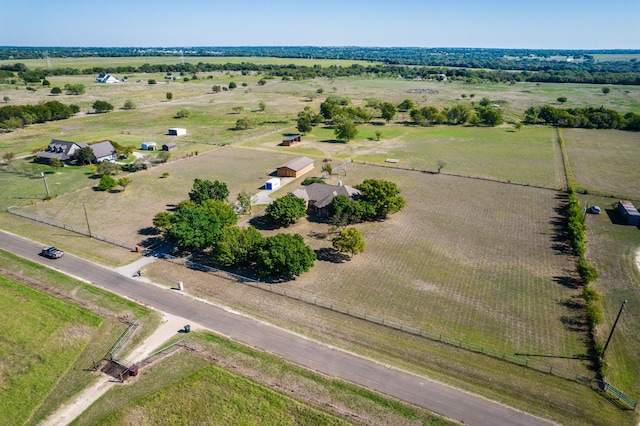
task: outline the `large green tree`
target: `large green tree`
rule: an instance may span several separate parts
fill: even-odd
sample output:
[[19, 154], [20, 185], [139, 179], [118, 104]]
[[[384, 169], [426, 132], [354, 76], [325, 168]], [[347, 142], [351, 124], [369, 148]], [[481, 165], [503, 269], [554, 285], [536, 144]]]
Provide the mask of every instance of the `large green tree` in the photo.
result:
[[101, 178], [97, 187], [98, 191], [106, 191], [111, 189], [118, 185], [117, 181], [112, 177], [108, 175], [104, 174]]
[[217, 216], [219, 220], [221, 227], [226, 227], [236, 225], [238, 217], [234, 210], [232, 206], [223, 201], [219, 200], [210, 199], [202, 202], [201, 207], [206, 210], [209, 214]]
[[175, 211], [170, 218], [170, 225], [165, 231], [165, 237], [180, 250], [191, 251], [203, 250], [212, 246], [215, 242], [221, 227], [220, 220], [216, 215], [201, 206], [189, 201], [186, 201], [179, 204]]
[[365, 248], [365, 242], [361, 233], [357, 228], [349, 228], [339, 232], [338, 236], [332, 239], [332, 246], [339, 251], [345, 253], [350, 253], [352, 258], [356, 254], [364, 252]]
[[92, 106], [96, 113], [105, 113], [113, 110], [114, 106], [108, 102], [100, 100], [96, 100], [93, 104]]
[[358, 131], [354, 122], [352, 119], [343, 117], [335, 117], [334, 120], [334, 132], [337, 138], [341, 140], [348, 141], [352, 139], [357, 135]]
[[214, 246], [212, 253], [214, 258], [219, 262], [226, 265], [245, 264], [255, 260], [257, 252], [264, 244], [265, 238], [256, 228], [250, 226], [245, 228], [236, 226], [230, 226], [222, 229]]
[[403, 209], [406, 203], [403, 197], [400, 196], [400, 190], [395, 183], [386, 180], [378, 179], [368, 179], [359, 184], [354, 187], [361, 191], [362, 195], [359, 201], [369, 204], [375, 211], [378, 217], [384, 217], [389, 214], [397, 212]]
[[396, 113], [397, 113], [396, 108], [392, 103], [386, 102], [382, 104], [381, 109], [381, 117], [388, 123], [395, 117]]
[[72, 154], [72, 159], [81, 165], [91, 164], [96, 158], [91, 148], [87, 146], [88, 147], [83, 147], [75, 151], [73, 155]]
[[304, 217], [306, 214], [306, 201], [292, 194], [288, 194], [278, 199], [277, 199], [267, 207], [266, 212], [267, 217], [274, 223], [281, 226], [288, 226], [296, 222], [300, 218]]
[[226, 183], [217, 180], [213, 181], [196, 178], [194, 181], [192, 189], [189, 193], [189, 199], [197, 204], [201, 204], [206, 200], [211, 199], [223, 201], [226, 201], [229, 195], [229, 191]]
[[302, 274], [310, 269], [313, 265], [316, 259], [316, 255], [314, 251], [304, 243], [303, 237], [299, 234], [278, 234], [266, 239], [263, 245], [256, 253], [256, 258], [258, 273], [264, 277], [269, 276], [290, 277]]

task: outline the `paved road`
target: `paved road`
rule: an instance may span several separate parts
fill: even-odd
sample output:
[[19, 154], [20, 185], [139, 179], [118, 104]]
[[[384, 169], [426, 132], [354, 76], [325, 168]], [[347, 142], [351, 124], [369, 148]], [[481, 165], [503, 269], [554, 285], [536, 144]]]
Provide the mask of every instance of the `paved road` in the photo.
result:
[[186, 318], [206, 328], [240, 342], [277, 354], [290, 361], [329, 376], [335, 376], [422, 407], [451, 419], [470, 425], [514, 426], [521, 425], [551, 425], [552, 423], [494, 402], [418, 376], [382, 365], [373, 361], [333, 348], [243, 315], [236, 314], [219, 307], [199, 301], [178, 292], [164, 289], [155, 285], [121, 275], [115, 271], [67, 253], [63, 258], [55, 260], [46, 259], [38, 255], [42, 245], [0, 230], [0, 247], [30, 260], [41, 263], [158, 310]]

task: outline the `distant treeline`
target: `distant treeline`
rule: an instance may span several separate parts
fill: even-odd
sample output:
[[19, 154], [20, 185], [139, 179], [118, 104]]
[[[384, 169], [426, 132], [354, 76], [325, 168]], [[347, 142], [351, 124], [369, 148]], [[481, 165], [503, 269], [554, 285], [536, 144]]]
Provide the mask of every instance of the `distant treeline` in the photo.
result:
[[61, 120], [69, 118], [81, 110], [77, 105], [66, 105], [56, 101], [50, 101], [42, 104], [34, 105], [11, 106], [9, 105], [0, 107], [0, 128], [8, 131], [23, 127], [30, 124], [39, 123], [43, 123], [49, 121]]
[[101, 73], [122, 74], [145, 73], [178, 73], [184, 75], [195, 75], [201, 72], [224, 72], [231, 71], [247, 73], [253, 72], [273, 77], [301, 80], [322, 77], [330, 78], [360, 76], [383, 78], [388, 77], [411, 79], [435, 79], [445, 75], [449, 80], [462, 81], [468, 83], [493, 82], [504, 82], [508, 83], [527, 82], [576, 83], [634, 85], [640, 85], [640, 70], [633, 72], [589, 72], [584, 70], [516, 71], [460, 68], [430, 67], [421, 67], [390, 65], [367, 65], [353, 64], [345, 67], [337, 65], [323, 67], [319, 65], [309, 66], [291, 64], [286, 65], [239, 63], [214, 64], [200, 62], [196, 64], [145, 64], [138, 66], [93, 67], [84, 69], [70, 68], [59, 68], [30, 70], [22, 63], [18, 63], [0, 66], [0, 81], [9, 82], [15, 73], [28, 83], [36, 74], [40, 79], [57, 75], [89, 75]]
[[[629, 60], [595, 62], [593, 55], [599, 54], [620, 55], [640, 55], [640, 50], [548, 50], [502, 49], [425, 48], [306, 47], [277, 46], [271, 47], [124, 48], [0, 47], [0, 59], [10, 60], [39, 59], [65, 57], [114, 57], [149, 56], [158, 57], [183, 55], [186, 59], [197, 56], [226, 57], [268, 57], [336, 60], [336, 65], [327, 67], [315, 66], [235, 64], [215, 65], [211, 64], [147, 65], [131, 67], [95, 68], [86, 70], [64, 69], [47, 71], [65, 74], [105, 72], [116, 73], [151, 72], [202, 72], [219, 70], [230, 71], [241, 69], [267, 73], [271, 75], [310, 78], [323, 76], [334, 77], [372, 73], [379, 76], [390, 74], [400, 75], [406, 78], [422, 78], [426, 75], [443, 74], [455, 79], [486, 81], [524, 81], [539, 82], [615, 84], [640, 85], [640, 62], [633, 58]], [[344, 67], [340, 66], [340, 60], [363, 60], [381, 63], [371, 67], [356, 65]], [[16, 64], [13, 68], [20, 68], [20, 64]]]
[[543, 124], [566, 128], [609, 129], [618, 129], [636, 131], [640, 131], [640, 114], [629, 112], [623, 116], [615, 110], [607, 109], [603, 107], [590, 107], [563, 109], [546, 105], [541, 107], [530, 107], [525, 112], [525, 117], [523, 121], [526, 124]]

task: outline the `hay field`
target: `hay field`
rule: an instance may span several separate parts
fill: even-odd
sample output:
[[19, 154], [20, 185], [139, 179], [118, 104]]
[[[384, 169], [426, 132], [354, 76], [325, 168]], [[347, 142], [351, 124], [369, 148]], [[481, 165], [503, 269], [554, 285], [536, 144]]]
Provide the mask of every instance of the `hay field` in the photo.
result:
[[602, 130], [568, 129], [562, 131], [571, 168], [579, 186], [599, 194], [636, 200], [640, 200], [640, 133], [611, 130]]

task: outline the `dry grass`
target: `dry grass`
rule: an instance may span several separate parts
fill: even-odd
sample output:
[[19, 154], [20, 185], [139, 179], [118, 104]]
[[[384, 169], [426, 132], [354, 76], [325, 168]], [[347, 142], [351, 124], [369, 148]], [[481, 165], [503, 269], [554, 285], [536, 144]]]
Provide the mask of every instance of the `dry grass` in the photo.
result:
[[571, 167], [579, 186], [603, 195], [640, 200], [640, 173], [638, 173], [638, 164], [640, 160], [640, 133], [609, 130], [595, 130], [574, 129], [562, 131], [570, 161]]

